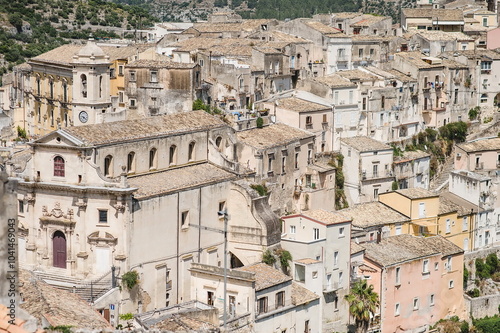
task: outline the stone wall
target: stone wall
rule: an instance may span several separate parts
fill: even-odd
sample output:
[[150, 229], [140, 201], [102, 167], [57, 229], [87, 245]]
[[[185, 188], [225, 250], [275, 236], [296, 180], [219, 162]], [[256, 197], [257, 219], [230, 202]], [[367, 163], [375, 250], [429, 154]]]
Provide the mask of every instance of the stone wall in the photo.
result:
[[466, 308], [471, 317], [476, 318], [483, 318], [486, 316], [491, 316], [499, 314], [500, 299], [500, 295], [493, 295], [481, 296], [476, 298], [472, 298], [464, 294]]

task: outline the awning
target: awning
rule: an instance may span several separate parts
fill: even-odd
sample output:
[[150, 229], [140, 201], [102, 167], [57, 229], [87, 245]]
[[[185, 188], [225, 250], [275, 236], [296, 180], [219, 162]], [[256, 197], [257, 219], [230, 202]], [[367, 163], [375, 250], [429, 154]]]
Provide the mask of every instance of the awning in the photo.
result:
[[411, 223], [421, 226], [426, 227], [436, 226], [439, 224], [432, 221], [411, 221]]

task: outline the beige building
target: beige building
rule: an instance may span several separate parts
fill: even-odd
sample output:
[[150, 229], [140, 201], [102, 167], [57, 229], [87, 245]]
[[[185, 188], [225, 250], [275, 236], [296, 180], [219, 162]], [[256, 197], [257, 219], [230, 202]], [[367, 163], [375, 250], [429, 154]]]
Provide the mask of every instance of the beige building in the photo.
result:
[[[317, 295], [296, 282], [292, 281], [291, 277], [276, 269], [263, 263], [257, 263], [236, 269], [227, 270], [227, 328], [232, 331], [241, 332], [255, 331], [260, 332], [268, 331], [271, 327], [279, 332], [290, 331], [294, 329], [306, 332], [321, 332], [319, 323], [321, 314]], [[199, 264], [192, 264], [190, 271], [193, 282], [192, 293], [192, 298], [202, 301], [217, 308], [222, 315], [223, 309], [224, 292], [222, 282], [224, 274], [224, 270], [218, 267]]]
[[234, 132], [223, 121], [200, 110], [179, 114], [146, 118], [140, 120], [71, 127], [53, 132], [34, 142], [31, 148], [14, 156], [10, 168], [12, 176], [20, 178], [19, 195], [20, 248], [25, 266], [43, 271], [57, 281], [57, 276], [69, 276], [86, 280], [110, 274], [111, 267], [115, 267], [118, 276], [134, 269], [139, 274], [141, 294], [135, 299], [123, 302], [121, 311], [146, 311], [189, 300], [191, 293], [188, 270], [192, 261], [220, 266], [225, 259], [222, 250], [225, 219], [216, 213], [225, 210], [228, 219], [230, 263], [236, 267], [259, 260], [264, 249], [279, 242], [280, 232], [279, 219], [272, 212], [267, 204], [267, 197], [261, 197], [243, 181], [238, 182], [237, 163], [229, 165], [223, 161], [233, 160]]
[[404, 8], [401, 13], [401, 25], [404, 31], [415, 30], [415, 29], [422, 30], [439, 30], [449, 32], [463, 31], [464, 21], [464, 12], [460, 9], [445, 9], [423, 8]]
[[344, 157], [343, 166], [343, 170], [349, 170], [345, 174], [345, 185], [347, 200], [352, 204], [374, 201], [378, 200], [379, 194], [390, 191], [395, 180], [392, 169], [393, 157], [393, 149], [389, 146], [379, 141], [363, 136], [347, 138], [341, 139], [341, 152]]
[[335, 169], [325, 162], [315, 161], [315, 136], [311, 132], [291, 127], [281, 123], [277, 123], [265, 127], [237, 132], [238, 144], [238, 159], [241, 165], [254, 172], [255, 183], [263, 183], [268, 187], [270, 204], [274, 211], [282, 214], [304, 210], [333, 207], [335, 200]]

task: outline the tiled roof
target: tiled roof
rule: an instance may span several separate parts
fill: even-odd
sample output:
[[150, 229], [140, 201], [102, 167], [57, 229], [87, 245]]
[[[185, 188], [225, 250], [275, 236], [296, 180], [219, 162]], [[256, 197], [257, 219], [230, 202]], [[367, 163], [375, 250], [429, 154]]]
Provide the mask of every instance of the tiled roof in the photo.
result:
[[163, 68], [174, 69], [187, 69], [194, 68], [197, 64], [189, 63], [174, 62], [170, 60], [153, 60], [139, 59], [141, 60], [136, 60], [126, 65], [127, 68], [144, 68], [159, 69]]
[[437, 64], [431, 64], [423, 60], [422, 58], [425, 57], [423, 54], [417, 51], [414, 51], [410, 52], [404, 52], [396, 53], [397, 56], [402, 58], [406, 60], [409, 63], [417, 67], [418, 68], [424, 68], [443, 67], [443, 63]]
[[473, 38], [461, 32], [447, 32], [439, 30], [432, 30], [428, 31], [426, 30], [424, 31], [418, 31], [417, 34], [423, 37], [428, 40], [433, 41], [451, 41], [460, 40], [458, 41], [467, 40], [474, 40]]
[[335, 73], [345, 78], [350, 80], [371, 81], [377, 80], [379, 79], [375, 76], [371, 74], [361, 70], [357, 69], [356, 69], [351, 70], [339, 71]]
[[128, 178], [128, 183], [130, 187], [139, 189], [134, 193], [134, 197], [138, 199], [164, 194], [189, 188], [201, 185], [227, 181], [237, 178], [233, 174], [211, 164], [207, 163], [200, 164], [176, 168], [169, 170], [152, 173], [144, 175], [132, 176]]
[[71, 127], [61, 130], [89, 145], [99, 145], [124, 142], [134, 140], [141, 138], [150, 138], [205, 130], [210, 128], [227, 126], [222, 120], [203, 111], [191, 111], [162, 116], [158, 116], [134, 120], [129, 120], [98, 124]]
[[284, 145], [303, 139], [314, 136], [312, 133], [280, 123], [268, 126], [239, 132], [237, 134], [239, 141], [255, 148], [260, 149], [271, 148], [277, 146]]
[[293, 279], [280, 271], [264, 263], [258, 263], [249, 266], [245, 266], [237, 269], [238, 270], [255, 273], [255, 283], [256, 291], [258, 291], [287, 282]]
[[191, 314], [171, 314], [173, 315], [165, 319], [157, 322], [149, 328], [155, 330], [155, 331], [166, 332], [214, 332], [218, 329], [212, 324], [206, 321], [201, 320], [197, 318]]
[[381, 21], [388, 19], [390, 17], [384, 16], [377, 16], [369, 14], [364, 14], [362, 19], [350, 25], [353, 27], [368, 27]]
[[458, 205], [453, 202], [442, 195], [440, 195], [439, 198], [439, 215], [457, 212], [459, 209]]
[[416, 78], [414, 78], [411, 76], [409, 76], [397, 70], [393, 69], [386, 71], [392, 74], [399, 80], [403, 82], [409, 82], [416, 81]]
[[475, 141], [457, 144], [458, 147], [467, 152], [489, 151], [496, 150], [500, 150], [500, 138], [489, 138], [485, 139], [480, 139]]
[[430, 154], [423, 151], [417, 150], [415, 151], [404, 151], [401, 156], [394, 156], [394, 163], [399, 164], [397, 163], [402, 163], [419, 159], [424, 158], [426, 158], [431, 156]]
[[64, 290], [57, 289], [45, 283], [45, 282], [32, 279], [29, 272], [21, 270], [20, 275], [21, 286], [20, 291], [24, 300], [20, 306], [41, 322], [43, 318], [47, 320], [51, 326], [64, 326], [62, 325], [73, 326], [76, 330], [77, 328], [94, 329], [111, 329], [110, 324], [95, 310], [77, 295]]
[[284, 109], [299, 112], [306, 112], [322, 110], [331, 110], [331, 108], [327, 106], [320, 104], [308, 101], [300, 98], [293, 97], [286, 98], [280, 99], [278, 103], [278, 107]]
[[403, 13], [406, 18], [427, 18], [440, 21], [463, 21], [463, 11], [459, 9], [434, 9], [428, 8], [430, 9], [424, 8], [404, 8]]
[[345, 223], [351, 221], [351, 219], [345, 216], [338, 212], [331, 212], [320, 209], [316, 210], [309, 210], [301, 213], [305, 216], [328, 225], [336, 224], [341, 223]]
[[[39, 55], [32, 59], [47, 62], [68, 65], [73, 61], [73, 56], [77, 54], [85, 45], [71, 44], [66, 44], [59, 47]], [[112, 61], [119, 59], [127, 59], [132, 56], [144, 51], [148, 48], [142, 45], [138, 46], [127, 46], [121, 47], [103, 46], [99, 47], [104, 51], [105, 54], [109, 56], [109, 60]]]
[[[440, 195], [440, 199], [442, 197], [452, 202], [457, 205], [458, 209], [457, 210], [457, 215], [460, 217], [469, 215], [472, 213], [477, 213], [479, 208], [477, 204], [469, 202], [461, 197], [450, 192], [446, 191], [447, 192], [442, 192]], [[485, 209], [481, 208], [480, 208], [481, 213]]]
[[363, 15], [362, 13], [358, 12], [339, 12], [341, 13], [336, 13], [332, 14], [333, 18], [336, 19], [345, 19], [354, 18]]
[[293, 304], [297, 306], [298, 305], [306, 304], [312, 301], [319, 299], [319, 296], [315, 294], [315, 293], [295, 282], [292, 282], [292, 293], [291, 297], [292, 303]]
[[328, 35], [338, 34], [342, 31], [338, 29], [324, 24], [318, 21], [310, 20], [303, 20], [303, 23], [309, 27], [323, 34]]
[[353, 206], [339, 211], [342, 215], [352, 218], [352, 225], [355, 227], [364, 228], [389, 224], [398, 223], [409, 221], [409, 218], [380, 202], [373, 202], [358, 204]]
[[248, 19], [241, 22], [235, 23], [194, 23], [193, 28], [202, 33], [219, 32], [237, 32], [246, 31], [246, 32], [259, 30], [263, 24], [267, 24], [272, 21], [268, 19]]
[[439, 196], [435, 193], [426, 189], [422, 188], [410, 188], [406, 189], [401, 189], [394, 191], [410, 199], [417, 199], [433, 197]]
[[329, 87], [334, 88], [352, 87], [356, 87], [356, 84], [351, 82], [350, 80], [336, 74], [326, 76], [313, 78], [315, 79], [312, 80], [326, 85]]
[[364, 247], [353, 241], [351, 241], [350, 244], [351, 248], [350, 253], [351, 255], [354, 254], [364, 251], [365, 249]]
[[341, 140], [342, 143], [355, 149], [360, 152], [376, 151], [381, 150], [388, 150], [392, 149], [390, 146], [372, 138], [364, 136], [355, 136], [357, 137], [343, 138]]
[[208, 49], [227, 46], [231, 46], [235, 47], [242, 46], [249, 46], [255, 44], [257, 40], [248, 39], [226, 38], [216, 38], [198, 37], [194, 37], [188, 39], [177, 42], [171, 45], [171, 46], [175, 47], [177, 51], [182, 51], [186, 52], [191, 51]]
[[440, 236], [426, 237], [420, 237], [404, 234], [381, 239], [380, 243], [367, 243], [363, 244], [365, 251], [365, 257], [383, 266], [388, 266], [419, 259], [435, 255], [439, 255], [444, 256], [462, 253], [462, 249]]
[[[9, 315], [10, 310], [4, 305], [0, 303], [0, 333], [33, 333], [35, 327], [25, 327], [33, 324], [24, 320], [20, 319], [20, 312], [23, 310], [16, 312], [16, 318], [12, 324], [10, 322], [11, 319]], [[46, 331], [39, 329], [34, 333], [41, 333]]]
[[304, 259], [294, 260], [297, 263], [307, 265], [314, 264], [322, 262], [321, 261], [310, 258], [302, 258]]

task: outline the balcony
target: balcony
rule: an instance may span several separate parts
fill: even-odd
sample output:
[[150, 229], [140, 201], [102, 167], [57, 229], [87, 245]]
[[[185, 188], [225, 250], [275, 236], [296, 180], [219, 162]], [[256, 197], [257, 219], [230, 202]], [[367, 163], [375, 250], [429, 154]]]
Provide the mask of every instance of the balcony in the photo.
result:
[[478, 162], [477, 164], [476, 162], [475, 169], [476, 170], [483, 170], [484, 166], [484, 162]]
[[393, 173], [392, 170], [387, 170], [383, 171], [370, 173], [365, 172], [367, 171], [363, 171], [361, 175], [362, 180], [366, 180], [373, 179], [382, 178], [393, 177]]
[[312, 129], [313, 128], [313, 124], [311, 123], [306, 123], [306, 129]]
[[342, 287], [340, 287], [338, 282], [331, 282], [331, 283], [323, 285], [323, 292], [326, 293], [333, 292], [338, 290]]
[[489, 69], [481, 69], [481, 74], [491, 74], [491, 70]]

